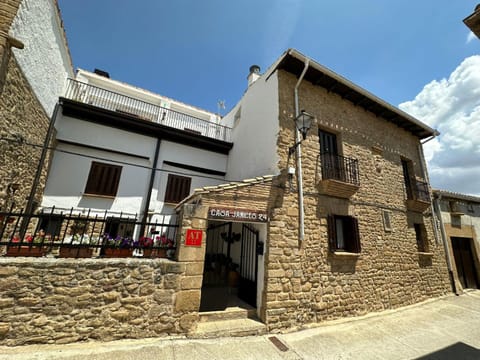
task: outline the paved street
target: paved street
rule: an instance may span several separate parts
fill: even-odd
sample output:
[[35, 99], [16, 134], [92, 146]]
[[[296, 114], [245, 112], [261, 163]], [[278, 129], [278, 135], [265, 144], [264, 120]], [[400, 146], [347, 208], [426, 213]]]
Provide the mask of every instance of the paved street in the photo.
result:
[[[312, 329], [287, 334], [239, 338], [227, 338], [204, 340], [194, 340], [182, 338], [172, 338], [118, 341], [106, 343], [96, 343], [92, 342], [58, 346], [51, 345], [10, 348], [0, 347], [0, 360], [39, 359], [113, 359], [117, 360], [130, 359], [140, 360], [151, 359], [209, 359], [343, 359], [480, 359], [480, 291], [472, 291], [460, 296], [450, 296], [401, 309], [367, 316], [353, 320], [331, 322]], [[270, 338], [273, 336], [278, 339], [276, 346]]]

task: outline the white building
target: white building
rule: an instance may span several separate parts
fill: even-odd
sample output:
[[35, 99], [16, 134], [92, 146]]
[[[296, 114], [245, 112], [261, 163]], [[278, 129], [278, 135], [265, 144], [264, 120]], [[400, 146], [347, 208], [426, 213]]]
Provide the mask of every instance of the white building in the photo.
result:
[[155, 222], [158, 214], [171, 214], [175, 205], [196, 188], [225, 182], [228, 152], [232, 147], [230, 128], [223, 126], [216, 114], [110, 79], [106, 72], [98, 70], [94, 73], [79, 69], [75, 79], [69, 79], [65, 96], [60, 98], [54, 117], [56, 132], [56, 146], [41, 207], [47, 211], [53, 207], [59, 210], [73, 209], [78, 210], [90, 209], [95, 213], [121, 213], [135, 218], [139, 221]]

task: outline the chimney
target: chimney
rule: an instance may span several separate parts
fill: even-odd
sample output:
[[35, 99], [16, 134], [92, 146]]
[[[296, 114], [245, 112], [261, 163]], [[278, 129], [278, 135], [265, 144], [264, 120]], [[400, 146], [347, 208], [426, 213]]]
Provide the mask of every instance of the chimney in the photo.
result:
[[249, 69], [250, 72], [247, 78], [248, 80], [248, 86], [249, 86], [255, 82], [261, 75], [260, 74], [260, 67], [257, 65], [251, 65]]

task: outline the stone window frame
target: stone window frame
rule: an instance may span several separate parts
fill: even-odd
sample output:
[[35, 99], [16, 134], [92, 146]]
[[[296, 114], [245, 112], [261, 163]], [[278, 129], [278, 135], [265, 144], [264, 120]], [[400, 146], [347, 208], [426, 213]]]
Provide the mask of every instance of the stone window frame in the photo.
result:
[[393, 231], [392, 220], [392, 211], [388, 210], [382, 210], [382, 218], [385, 232], [391, 232]]
[[191, 177], [182, 176], [173, 174], [168, 174], [167, 184], [165, 192], [164, 203], [170, 203], [174, 204], [178, 203], [188, 196], [190, 192], [191, 184]]
[[111, 197], [115, 197], [117, 193], [119, 185], [122, 170], [122, 166], [92, 161], [84, 192], [84, 194], [89, 195]]
[[[361, 254], [361, 246], [358, 222], [357, 218], [350, 216], [331, 214], [327, 217], [328, 228], [329, 250], [335, 254]], [[340, 239], [339, 225], [343, 235]], [[339, 244], [339, 239], [342, 240], [343, 244]]]

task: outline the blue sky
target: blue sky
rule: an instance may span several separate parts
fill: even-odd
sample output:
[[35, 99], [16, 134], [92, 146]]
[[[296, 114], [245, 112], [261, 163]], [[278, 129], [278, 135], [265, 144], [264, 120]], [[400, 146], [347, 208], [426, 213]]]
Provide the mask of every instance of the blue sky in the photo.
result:
[[[211, 111], [217, 111], [217, 100], [225, 100], [227, 111], [239, 100], [246, 88], [249, 65], [258, 64], [264, 71], [288, 48], [293, 47], [395, 106], [405, 103], [402, 108], [439, 129], [449, 122], [449, 118], [425, 120], [426, 114], [418, 115], [421, 108], [425, 111], [425, 104], [412, 103], [429, 83], [447, 81], [464, 60], [480, 52], [480, 40], [473, 38], [462, 20], [472, 12], [478, 1], [426, 0], [344, 0], [330, 1], [308, 0], [247, 0], [237, 1], [215, 0], [139, 0], [135, 1], [117, 0], [59, 0], [74, 66], [90, 70], [98, 68], [108, 71], [111, 77]], [[478, 186], [465, 188], [464, 184], [436, 180], [444, 169], [441, 165], [436, 175], [432, 175], [432, 185], [449, 190], [480, 194]], [[453, 150], [438, 146], [443, 139], [426, 149], [430, 166], [440, 165], [441, 151]], [[480, 145], [477, 141], [470, 150], [480, 158]], [[471, 100], [471, 110], [480, 105], [476, 100]], [[480, 177], [480, 165], [477, 161], [476, 166]], [[461, 86], [455, 94], [465, 91]]]

